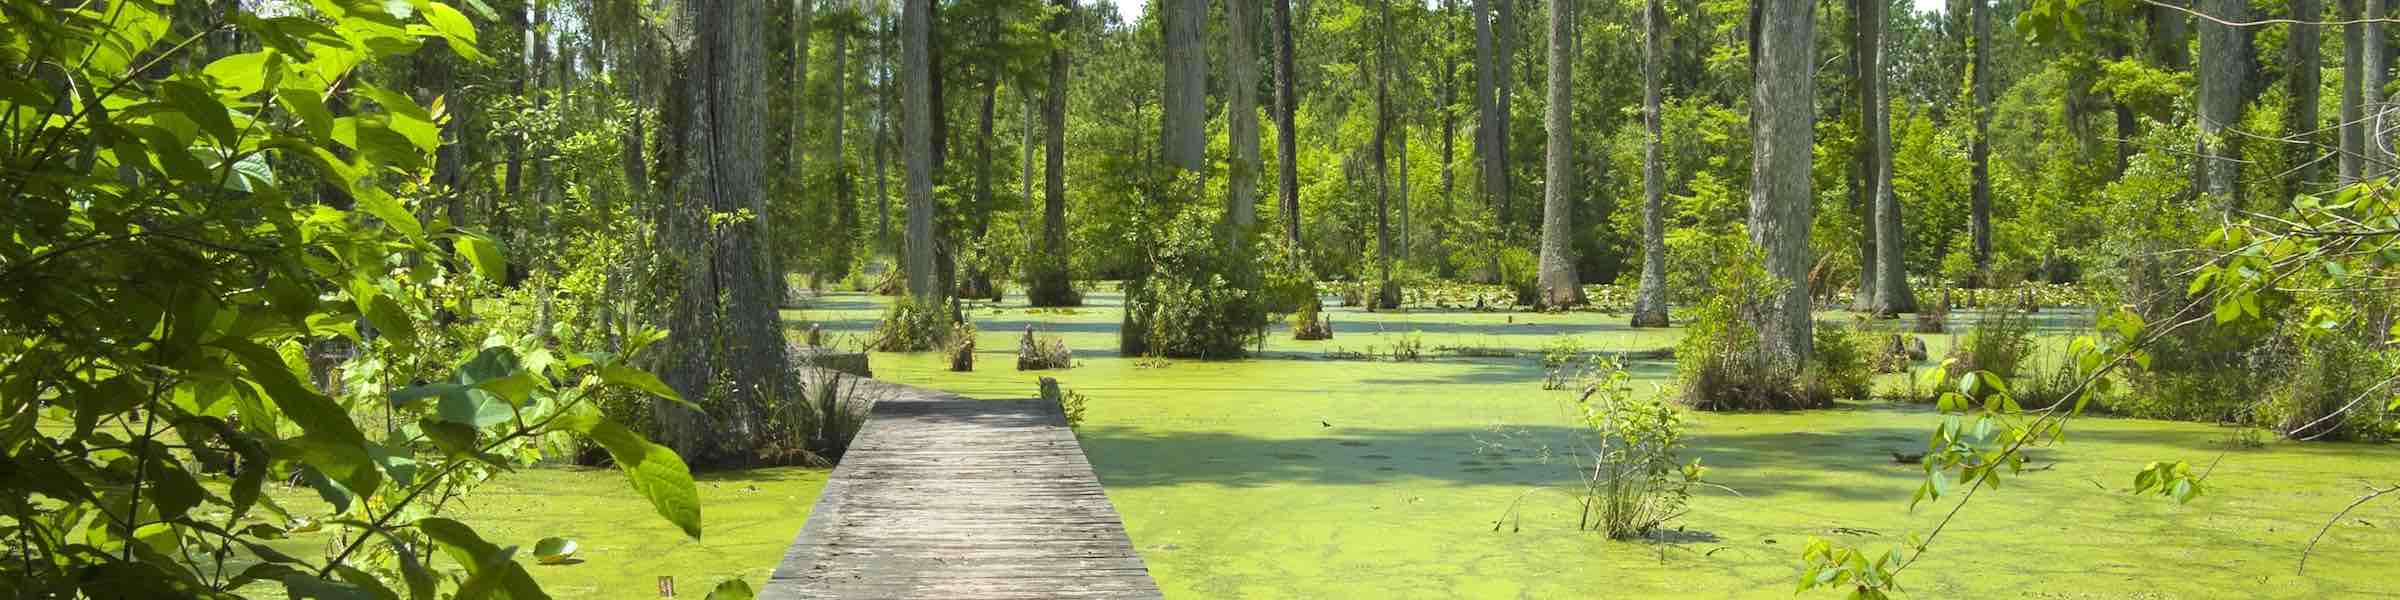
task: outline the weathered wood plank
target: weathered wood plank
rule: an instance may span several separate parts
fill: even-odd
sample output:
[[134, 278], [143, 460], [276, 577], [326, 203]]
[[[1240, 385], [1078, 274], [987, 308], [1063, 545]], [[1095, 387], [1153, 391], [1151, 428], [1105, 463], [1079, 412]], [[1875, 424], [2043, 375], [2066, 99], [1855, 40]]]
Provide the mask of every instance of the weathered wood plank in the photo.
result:
[[876, 399], [868, 419], [828, 482], [805, 525], [762, 591], [762, 598], [1156, 598], [1161, 597], [1057, 405], [1037, 400], [979, 400], [872, 380], [858, 381], [864, 396]]

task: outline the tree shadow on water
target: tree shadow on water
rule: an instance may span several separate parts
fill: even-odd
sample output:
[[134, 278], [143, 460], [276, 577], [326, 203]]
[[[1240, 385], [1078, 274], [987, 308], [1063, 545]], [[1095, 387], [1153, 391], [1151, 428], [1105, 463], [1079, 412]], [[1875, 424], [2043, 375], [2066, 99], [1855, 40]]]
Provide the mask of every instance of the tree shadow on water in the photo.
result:
[[[1377, 485], [1428, 480], [1453, 485], [1562, 485], [1581, 481], [1571, 455], [1583, 430], [1564, 426], [1400, 429], [1325, 427], [1320, 437], [1274, 438], [1226, 432], [1152, 432], [1117, 426], [1088, 426], [1078, 431], [1081, 442], [1104, 486], [1141, 487], [1205, 484], [1242, 488], [1295, 484], [1322, 485]], [[1718, 433], [1702, 431], [1689, 435], [1683, 457], [1702, 459], [1709, 468], [1709, 480], [1751, 498], [1797, 495], [1846, 500], [1876, 500], [1892, 498], [1892, 489], [1923, 475], [1915, 465], [1894, 464], [1887, 451], [1921, 448], [1923, 432], [1899, 427], [1822, 432], [1802, 431]]]

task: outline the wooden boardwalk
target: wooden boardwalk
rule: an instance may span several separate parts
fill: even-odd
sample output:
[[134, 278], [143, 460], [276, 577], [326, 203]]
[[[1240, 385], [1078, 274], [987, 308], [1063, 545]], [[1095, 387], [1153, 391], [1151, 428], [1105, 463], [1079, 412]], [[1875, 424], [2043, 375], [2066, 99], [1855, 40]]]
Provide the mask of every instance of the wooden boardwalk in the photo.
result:
[[800, 534], [764, 587], [761, 598], [1156, 598], [1160, 595], [1057, 405], [1039, 400], [981, 400], [871, 380], [861, 380], [862, 393], [877, 403], [827, 484]]

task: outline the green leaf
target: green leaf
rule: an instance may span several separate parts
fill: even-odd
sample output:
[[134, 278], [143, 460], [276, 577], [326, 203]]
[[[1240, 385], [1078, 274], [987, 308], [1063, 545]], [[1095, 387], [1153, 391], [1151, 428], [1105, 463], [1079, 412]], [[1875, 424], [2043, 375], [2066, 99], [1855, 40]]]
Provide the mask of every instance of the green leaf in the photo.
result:
[[471, 21], [458, 10], [440, 2], [420, 2], [419, 8], [426, 22], [448, 40], [451, 50], [462, 57], [475, 62], [483, 62], [487, 59], [477, 50], [477, 33]]
[[166, 101], [179, 112], [196, 123], [206, 132], [217, 138], [223, 147], [234, 147], [238, 136], [228, 110], [209, 91], [189, 82], [177, 80], [167, 82], [161, 86]]
[[211, 343], [237, 358], [256, 384], [280, 408], [282, 413], [310, 435], [319, 436], [331, 442], [363, 446], [365, 439], [345, 410], [331, 399], [305, 387], [283, 362], [279, 354], [246, 339], [221, 338]]
[[491, 281], [500, 281], [505, 278], [506, 264], [498, 242], [487, 236], [479, 233], [462, 233], [459, 237], [457, 245], [465, 252], [476, 270]]
[[600, 375], [604, 381], [610, 384], [630, 387], [649, 394], [678, 403], [698, 411], [700, 407], [686, 400], [651, 373], [622, 363], [614, 363], [602, 367]]
[[706, 596], [706, 600], [750, 600], [754, 597], [754, 593], [747, 583], [738, 578], [724, 581], [719, 584]]
[[287, 110], [301, 118], [308, 132], [316, 143], [325, 143], [331, 141], [335, 119], [322, 100], [321, 91], [295, 86], [286, 86], [279, 89], [275, 97], [276, 101]]
[[627, 475], [637, 492], [650, 501], [657, 513], [679, 527], [686, 535], [696, 540], [700, 538], [700, 512], [695, 483], [682, 459], [671, 450], [651, 442], [623, 426], [595, 414], [562, 415], [552, 423], [552, 430], [574, 431], [585, 435], [608, 451], [612, 458]]
[[352, 186], [351, 191], [357, 205], [395, 230], [416, 242], [424, 242], [424, 237], [421, 224], [416, 220], [416, 216], [398, 201], [382, 189], [370, 186]]
[[573, 560], [573, 555], [579, 550], [578, 545], [574, 540], [561, 537], [547, 537], [538, 541], [534, 550], [535, 556], [540, 563], [549, 565], [564, 564]]
[[414, 348], [416, 341], [416, 333], [413, 320], [401, 306], [387, 294], [369, 292], [370, 296], [359, 303], [360, 307], [368, 322], [374, 326], [377, 332], [402, 348]]
[[326, 580], [302, 573], [294, 573], [284, 577], [282, 581], [291, 600], [315, 599], [328, 600], [382, 600], [371, 591], [356, 584]]
[[232, 97], [245, 97], [259, 92], [266, 88], [269, 77], [269, 62], [275, 55], [275, 50], [268, 49], [258, 51], [231, 55], [219, 59], [204, 67], [202, 72], [220, 86], [228, 89]]
[[484, 540], [468, 526], [450, 519], [431, 517], [417, 521], [415, 526], [442, 547], [457, 562], [466, 568], [468, 575], [456, 597], [461, 600], [476, 598], [508, 598], [514, 600], [547, 597], [522, 566], [513, 560], [515, 547], [498, 547]]

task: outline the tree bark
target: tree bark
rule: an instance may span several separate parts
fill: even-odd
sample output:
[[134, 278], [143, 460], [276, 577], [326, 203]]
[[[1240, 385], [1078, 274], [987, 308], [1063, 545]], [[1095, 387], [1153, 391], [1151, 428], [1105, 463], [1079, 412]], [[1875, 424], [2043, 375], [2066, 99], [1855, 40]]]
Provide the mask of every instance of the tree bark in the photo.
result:
[[1296, 167], [1296, 126], [1294, 118], [1298, 99], [1294, 77], [1294, 45], [1290, 9], [1291, 0], [1270, 0], [1274, 7], [1276, 45], [1275, 74], [1275, 119], [1277, 130], [1277, 148], [1279, 157], [1278, 193], [1286, 240], [1294, 250], [1301, 248], [1300, 221]]
[[2286, 88], [2293, 101], [2287, 113], [2286, 131], [2288, 136], [2298, 136], [2303, 143], [2290, 146], [2293, 171], [2280, 198], [2283, 203], [2307, 191], [2322, 169], [2317, 165], [2324, 146], [2319, 110], [2322, 82], [2320, 26], [2315, 22], [2322, 17], [2323, 11], [2319, 0], [2288, 0], [2293, 19], [2301, 22], [2290, 26], [2286, 57]]
[[892, 242], [890, 223], [890, 201], [887, 159], [892, 147], [889, 124], [895, 118], [892, 110], [893, 76], [891, 65], [893, 53], [891, 47], [897, 32], [887, 16], [877, 40], [881, 75], [878, 79], [876, 125], [873, 156], [877, 199], [877, 252], [890, 251]]
[[[688, 462], [703, 465], [729, 465], [750, 462], [765, 441], [758, 426], [783, 392], [786, 367], [777, 305], [780, 292], [764, 258], [771, 232], [762, 218], [711, 228], [708, 215], [745, 209], [764, 215], [766, 101], [758, 73], [767, 67], [762, 4], [701, 0], [679, 5], [678, 24], [689, 28], [670, 116], [680, 146], [674, 188], [680, 204], [668, 237], [680, 260], [683, 285], [673, 320], [676, 341], [666, 381], [687, 398], [702, 401], [708, 413], [696, 416], [678, 405], [662, 404], [659, 411], [673, 445]], [[731, 383], [720, 398], [708, 394], [719, 373]]]
[[1538, 283], [1541, 305], [1550, 308], [1561, 308], [1584, 303], [1573, 248], [1573, 213], [1575, 200], [1574, 137], [1571, 106], [1572, 102], [1574, 9], [1576, 0], [1548, 0], [1548, 68], [1545, 125], [1546, 132], [1544, 204], [1538, 271]]
[[1851, 0], [1852, 18], [1852, 51], [1850, 55], [1853, 70], [1857, 135], [1853, 150], [1854, 158], [1850, 182], [1850, 194], [1853, 213], [1860, 217], [1857, 289], [1851, 307], [1854, 311], [1870, 311], [1875, 303], [1877, 268], [1875, 217], [1877, 162], [1881, 153], [1876, 144], [1878, 120], [1885, 107], [1878, 106], [1880, 89], [1879, 62], [1880, 13], [1883, 7], [1882, 0]]
[[2364, 65], [2364, 24], [2357, 22], [2362, 14], [2362, 0], [2337, 0], [2339, 18], [2343, 21], [2344, 51], [2340, 111], [2339, 141], [2340, 155], [2338, 163], [2340, 183], [2347, 185], [2362, 180], [2366, 137], [2364, 91], [2365, 70]]
[[[848, 276], [856, 241], [855, 233], [859, 224], [852, 179], [846, 152], [848, 74], [847, 70], [848, 42], [854, 20], [847, 20], [833, 33], [831, 79], [829, 83], [832, 89], [832, 112], [830, 116], [830, 146], [822, 160], [832, 167], [833, 201], [836, 207], [836, 231], [840, 232], [830, 243], [838, 244], [834, 277]], [[844, 8], [854, 14], [856, 8]]]
[[1500, 206], [1498, 222], [1500, 230], [1505, 236], [1514, 220], [1513, 210], [1511, 157], [1509, 152], [1510, 132], [1513, 108], [1511, 99], [1514, 83], [1510, 77], [1511, 62], [1515, 55], [1513, 42], [1517, 33], [1512, 0], [1495, 0], [1498, 11], [1495, 18], [1496, 56], [1493, 64], [1496, 88], [1494, 92], [1495, 130], [1493, 141], [1494, 185]]
[[1246, 235], [1256, 224], [1256, 190], [1260, 164], [1259, 140], [1260, 136], [1256, 105], [1257, 65], [1255, 54], [1257, 36], [1254, 30], [1257, 21], [1252, 0], [1226, 0], [1228, 24], [1228, 131], [1231, 154], [1227, 182], [1228, 196], [1227, 219], [1246, 240]]
[[788, 81], [792, 84], [784, 129], [788, 137], [784, 140], [786, 153], [782, 167], [785, 181], [791, 182], [790, 197], [795, 200], [803, 197], [806, 153], [801, 150], [806, 145], [801, 141], [806, 139], [803, 102], [808, 85], [809, 74], [807, 66], [816, 0], [792, 0], [791, 44]]
[[1645, 126], [1642, 230], [1643, 262], [1631, 323], [1632, 327], [1666, 327], [1670, 325], [1665, 272], [1666, 249], [1663, 200], [1665, 179], [1661, 150], [1663, 140], [1661, 114], [1663, 61], [1666, 47], [1664, 38], [1668, 30], [1667, 16], [1661, 0], [1647, 0], [1644, 12], [1644, 93], [1643, 118]]
[[2378, 21], [2389, 16], [2385, 0], [2363, 0], [2366, 21], [2363, 25], [2363, 40], [2361, 44], [2362, 66], [2364, 70], [2362, 105], [2364, 124], [2362, 135], [2362, 151], [2365, 159], [2362, 165], [2362, 174], [2368, 178], [2382, 178], [2390, 176], [2393, 171], [2393, 156], [2381, 132], [2384, 118], [2387, 113], [2383, 91], [2388, 80], [2389, 58], [2386, 52], [2383, 25]]
[[[2236, 28], [2210, 19], [2200, 19], [2201, 64], [2198, 76], [2198, 99], [2200, 136], [2197, 146], [2200, 163], [2196, 188], [2216, 199], [2224, 209], [2231, 210], [2240, 207], [2238, 145], [2227, 129], [2239, 121], [2245, 77], [2249, 70], [2242, 33]], [[2244, 0], [2201, 0], [2202, 12], [2218, 18], [2247, 21], [2248, 3]]]
[[1974, 36], [1972, 66], [1972, 89], [1975, 106], [1974, 133], [1971, 141], [1972, 181], [1970, 216], [1970, 230], [1977, 285], [1983, 285], [1989, 275], [1991, 246], [1991, 188], [1989, 162], [1989, 114], [1991, 109], [1993, 78], [1990, 72], [1991, 18], [1989, 0], [1972, 0]]
[[1388, 79], [1392, 76], [1391, 54], [1390, 0], [1378, 0], [1379, 45], [1375, 97], [1375, 124], [1371, 143], [1376, 192], [1376, 257], [1378, 272], [1378, 289], [1371, 308], [1384, 309], [1397, 308], [1400, 300], [1397, 282], [1392, 278], [1390, 210], [1390, 190], [1387, 154], [1391, 122]]
[[1892, 157], [1890, 117], [1883, 49], [1883, 33], [1889, 22], [1883, 2], [1868, 0], [1860, 4], [1866, 9], [1859, 14], [1865, 23], [1860, 55], [1866, 64], [1861, 86], [1870, 90], [1862, 106], [1862, 120], [1871, 124], [1867, 139], [1871, 155], [1866, 157], [1872, 168], [1867, 172], [1872, 198], [1872, 230], [1874, 246], [1872, 303], [1868, 305], [1869, 312], [1884, 317], [1917, 310], [1917, 302], [1908, 278], [1904, 251], [1906, 242], [1899, 200], [1892, 187]]
[[1810, 0], [1753, 0], [1751, 41], [1754, 85], [1752, 102], [1753, 156], [1750, 197], [1749, 230], [1753, 243], [1763, 251], [1766, 271], [1784, 287], [1779, 298], [1771, 299], [1755, 324], [1763, 354], [1777, 367], [1797, 370], [1812, 352], [1808, 246], [1813, 200], [1810, 177], [1814, 106], [1814, 9]]
[[1158, 0], [1163, 10], [1160, 14], [1164, 49], [1164, 89], [1161, 134], [1161, 154], [1166, 164], [1186, 171], [1197, 171], [1204, 168], [1205, 154], [1206, 85], [1207, 59], [1201, 40], [1205, 31], [1206, 0]]
[[905, 174], [904, 192], [907, 212], [906, 277], [910, 295], [929, 305], [939, 305], [947, 293], [939, 288], [936, 270], [932, 189], [934, 180], [931, 82], [932, 74], [929, 58], [931, 0], [904, 0], [900, 43], [902, 52], [902, 149]]
[[1034, 258], [1035, 272], [1027, 294], [1029, 302], [1036, 306], [1072, 306], [1080, 304], [1080, 299], [1072, 288], [1068, 268], [1065, 218], [1065, 140], [1066, 90], [1070, 59], [1068, 47], [1063, 44], [1070, 16], [1076, 10], [1073, 0], [1052, 0], [1059, 11], [1048, 26], [1052, 34], [1061, 38], [1061, 45], [1052, 48], [1048, 62], [1048, 88], [1043, 100], [1041, 119], [1044, 131], [1044, 172], [1042, 249]]
[[1496, 101], [1496, 88], [1499, 84], [1495, 33], [1488, 4], [1497, 0], [1472, 0], [1472, 5], [1476, 42], [1476, 91], [1475, 106], [1478, 120], [1474, 149], [1477, 155], [1481, 202], [1484, 208], [1492, 213], [1496, 222], [1504, 222], [1502, 198], [1506, 194], [1502, 143], [1501, 120]]

